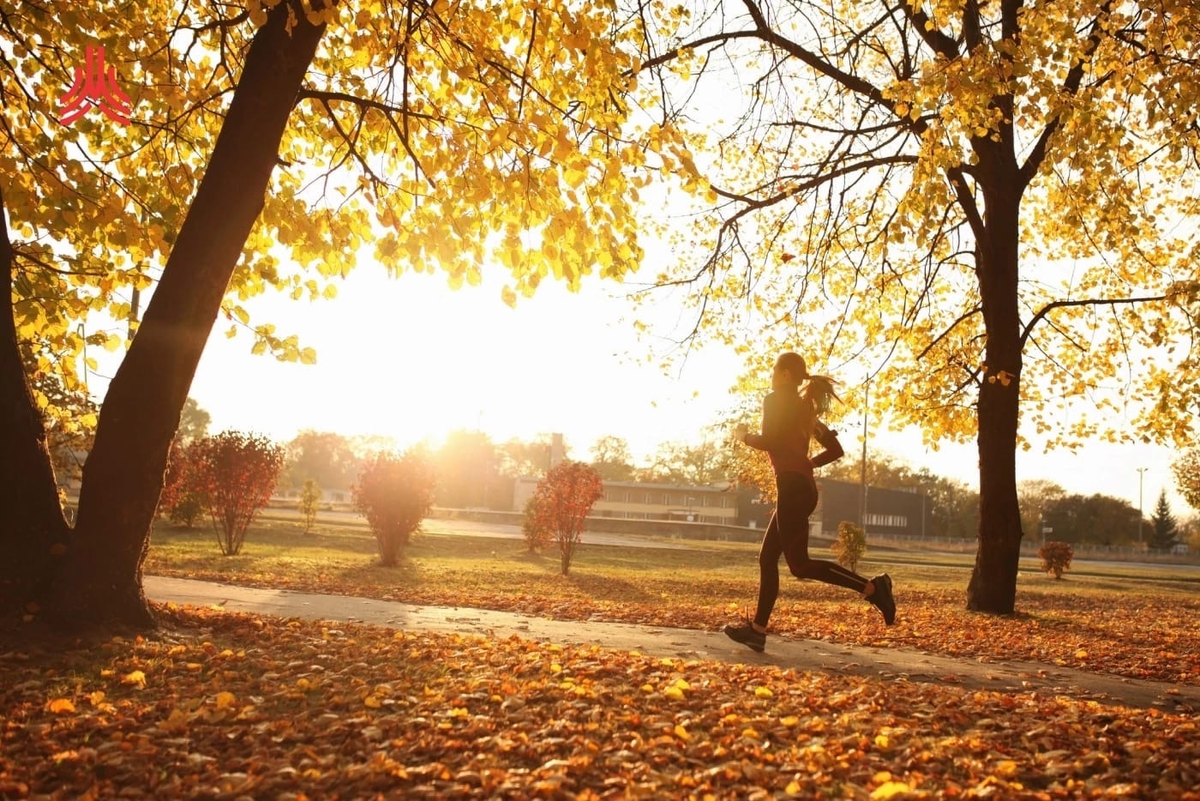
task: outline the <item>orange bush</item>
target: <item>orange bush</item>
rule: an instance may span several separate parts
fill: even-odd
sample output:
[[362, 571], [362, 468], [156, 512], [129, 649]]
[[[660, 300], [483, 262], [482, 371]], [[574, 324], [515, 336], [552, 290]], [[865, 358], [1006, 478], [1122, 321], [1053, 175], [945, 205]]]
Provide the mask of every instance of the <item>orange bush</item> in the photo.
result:
[[1038, 555], [1042, 561], [1042, 570], [1053, 574], [1056, 579], [1061, 579], [1063, 572], [1068, 570], [1073, 557], [1073, 548], [1070, 543], [1053, 541], [1044, 543], [1038, 551]]

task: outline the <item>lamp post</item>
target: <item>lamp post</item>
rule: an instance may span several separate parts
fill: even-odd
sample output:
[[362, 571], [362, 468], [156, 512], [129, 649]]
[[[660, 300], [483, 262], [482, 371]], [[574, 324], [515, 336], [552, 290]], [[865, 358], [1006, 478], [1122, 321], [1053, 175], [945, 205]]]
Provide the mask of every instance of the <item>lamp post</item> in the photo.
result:
[[1148, 468], [1144, 467], [1135, 468], [1139, 474], [1139, 503], [1138, 510], [1139, 514], [1138, 525], [1138, 544], [1140, 550], [1142, 545], [1143, 525], [1143, 492], [1144, 474]]
[[861, 487], [859, 525], [862, 530], [866, 532], [867, 486], [867, 456], [869, 381], [871, 376], [867, 376], [864, 382], [864, 400], [863, 435], [862, 456], [860, 466], [860, 481]]

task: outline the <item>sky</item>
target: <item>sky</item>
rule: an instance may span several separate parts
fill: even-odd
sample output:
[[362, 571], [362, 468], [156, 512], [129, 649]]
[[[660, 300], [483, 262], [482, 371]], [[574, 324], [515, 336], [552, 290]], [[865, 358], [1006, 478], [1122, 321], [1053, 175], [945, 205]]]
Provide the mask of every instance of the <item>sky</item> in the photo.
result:
[[[212, 432], [230, 428], [259, 432], [284, 442], [303, 429], [392, 436], [403, 446], [425, 439], [435, 445], [452, 429], [481, 429], [497, 441], [562, 432], [573, 458], [588, 459], [591, 445], [602, 435], [626, 438], [636, 460], [645, 460], [665, 441], [700, 443], [706, 427], [724, 420], [745, 400], [729, 393], [741, 369], [741, 361], [729, 351], [713, 348], [696, 351], [669, 374], [639, 358], [647, 353], [662, 355], [674, 346], [667, 337], [678, 321], [679, 303], [668, 297], [648, 310], [653, 333], [639, 337], [632, 328], [633, 313], [626, 293], [636, 287], [591, 279], [578, 294], [549, 281], [513, 310], [500, 301], [501, 274], [485, 275], [483, 286], [449, 290], [443, 276], [411, 273], [392, 279], [365, 263], [338, 284], [339, 296], [331, 301], [293, 301], [269, 294], [247, 304], [256, 322], [274, 322], [283, 335], [295, 333], [318, 353], [317, 364], [280, 363], [268, 356], [250, 355], [251, 337], [226, 338], [224, 320], [216, 325], [195, 377], [190, 394], [212, 415]], [[1078, 450], [1041, 454], [1037, 448], [1018, 455], [1018, 480], [1051, 479], [1075, 494], [1101, 493], [1124, 499], [1150, 516], [1160, 491], [1165, 489], [1177, 518], [1193, 512], [1175, 491], [1169, 449], [1155, 446], [1094, 444]], [[978, 486], [975, 443], [946, 444], [936, 451], [922, 444], [919, 431], [870, 430], [867, 456], [885, 452], [905, 463]], [[849, 409], [841, 426], [846, 449], [857, 456], [862, 449], [860, 413]]]

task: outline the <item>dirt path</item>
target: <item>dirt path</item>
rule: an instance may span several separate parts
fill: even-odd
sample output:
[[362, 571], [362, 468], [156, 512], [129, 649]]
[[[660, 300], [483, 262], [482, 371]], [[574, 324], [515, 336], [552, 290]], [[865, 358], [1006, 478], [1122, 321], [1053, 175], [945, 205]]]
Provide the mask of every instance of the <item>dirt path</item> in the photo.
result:
[[217, 605], [228, 610], [335, 621], [354, 621], [412, 630], [428, 630], [501, 637], [513, 634], [538, 641], [577, 645], [592, 644], [656, 656], [714, 660], [891, 679], [901, 682], [935, 682], [995, 691], [1033, 691], [1141, 708], [1154, 707], [1169, 711], [1188, 712], [1200, 711], [1200, 687], [1136, 680], [1034, 663], [973, 661], [909, 650], [862, 647], [811, 640], [769, 639], [767, 652], [758, 654], [732, 642], [718, 632], [601, 622], [561, 621], [484, 609], [423, 606], [361, 598], [246, 587], [184, 579], [149, 576], [145, 578], [146, 595], [154, 601], [203, 606]]

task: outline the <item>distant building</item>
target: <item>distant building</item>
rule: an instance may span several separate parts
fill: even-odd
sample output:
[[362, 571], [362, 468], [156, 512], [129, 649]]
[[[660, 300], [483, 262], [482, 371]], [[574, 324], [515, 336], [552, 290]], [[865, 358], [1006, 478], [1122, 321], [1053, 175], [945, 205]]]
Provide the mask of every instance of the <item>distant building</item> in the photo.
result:
[[[769, 522], [774, 505], [763, 501], [759, 492], [751, 488], [725, 485], [692, 486], [644, 482], [604, 481], [604, 495], [593, 506], [591, 516], [617, 519], [708, 523], [764, 529]], [[924, 535], [929, 519], [929, 498], [912, 490], [896, 490], [867, 487], [866, 531], [870, 534]], [[859, 484], [818, 478], [819, 504], [810, 519], [810, 534], [835, 536], [841, 521], [859, 522], [863, 489]], [[536, 489], [539, 478], [524, 477], [516, 479], [513, 496], [513, 511], [521, 511]]]
[[[620, 519], [694, 522], [739, 525], [739, 510], [738, 493], [725, 486], [686, 486], [660, 483], [604, 481], [604, 495], [593, 506], [591, 516]], [[513, 510], [522, 511], [526, 502], [534, 493], [539, 478], [523, 477], [515, 481]]]
[[[927, 496], [913, 489], [887, 489], [868, 486], [866, 490], [866, 509], [864, 527], [867, 534], [926, 536], [930, 519], [930, 502]], [[818, 479], [820, 498], [814, 518], [821, 520], [821, 532], [828, 536], [836, 536], [838, 524], [843, 520], [858, 524], [862, 515], [863, 488], [862, 484], [829, 479]]]

